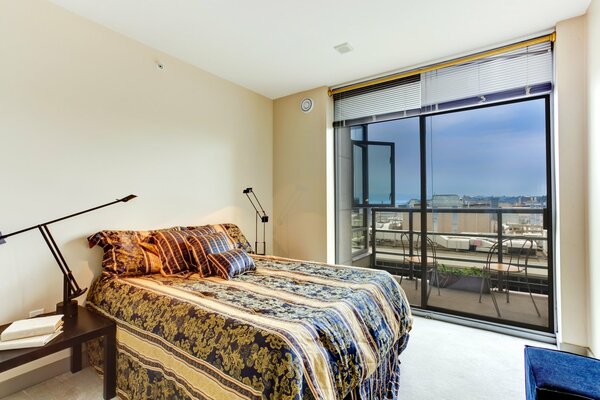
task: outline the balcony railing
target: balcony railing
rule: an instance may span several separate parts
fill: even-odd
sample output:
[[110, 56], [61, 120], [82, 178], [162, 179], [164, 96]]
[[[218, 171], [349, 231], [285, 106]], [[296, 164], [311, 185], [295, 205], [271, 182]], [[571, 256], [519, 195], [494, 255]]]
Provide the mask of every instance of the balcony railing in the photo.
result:
[[[489, 250], [494, 243], [501, 243], [505, 239], [531, 239], [535, 244], [527, 267], [529, 271], [529, 281], [532, 292], [547, 295], [549, 291], [548, 280], [548, 260], [549, 244], [544, 227], [545, 208], [428, 208], [427, 213], [429, 218], [427, 235], [436, 247], [436, 259], [439, 264], [453, 268], [484, 268]], [[386, 270], [392, 274], [405, 276], [409, 278], [420, 278], [421, 266], [405, 261], [421, 252], [417, 245], [420, 234], [420, 219], [416, 221], [415, 214], [420, 215], [421, 210], [414, 208], [372, 208], [369, 240], [371, 267]], [[459, 215], [470, 214], [483, 214], [489, 216], [488, 232], [452, 232], [436, 229], [435, 217], [447, 214]], [[522, 277], [513, 275], [506, 283], [510, 291], [527, 291]], [[514, 215], [518, 214], [531, 216], [538, 215], [536, 223], [525, 223], [509, 222], [509, 214]], [[494, 253], [498, 263], [502, 263], [506, 252], [512, 250], [500, 248]], [[386, 229], [381, 227], [387, 224]]]

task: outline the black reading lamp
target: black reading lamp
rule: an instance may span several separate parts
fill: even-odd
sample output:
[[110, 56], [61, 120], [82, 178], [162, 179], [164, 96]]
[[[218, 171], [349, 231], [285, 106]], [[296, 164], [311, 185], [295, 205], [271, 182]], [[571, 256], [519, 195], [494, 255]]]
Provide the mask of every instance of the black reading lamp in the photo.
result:
[[[242, 191], [248, 198], [250, 202], [255, 210], [256, 214], [255, 223], [255, 253], [261, 255], [266, 255], [266, 243], [265, 239], [266, 237], [265, 228], [269, 218], [266, 213], [257, 197], [252, 188], [247, 188]], [[263, 242], [258, 242], [258, 224], [259, 218], [263, 225], [263, 232], [262, 241]], [[258, 244], [261, 243], [262, 245], [262, 253], [258, 251]], [[250, 192], [253, 196], [253, 199], [250, 195]]]
[[80, 288], [49, 230], [48, 225], [90, 212], [102, 208], [121, 202], [125, 203], [137, 197], [138, 196], [132, 194], [125, 197], [103, 205], [92, 208], [63, 217], [20, 230], [4, 235], [0, 234], [0, 244], [6, 243], [5, 239], [31, 230], [38, 229], [44, 239], [61, 270], [64, 276], [63, 285], [63, 301], [57, 304], [57, 313], [64, 313], [64, 319], [74, 318], [77, 314], [77, 303], [76, 298], [84, 294], [88, 288]]

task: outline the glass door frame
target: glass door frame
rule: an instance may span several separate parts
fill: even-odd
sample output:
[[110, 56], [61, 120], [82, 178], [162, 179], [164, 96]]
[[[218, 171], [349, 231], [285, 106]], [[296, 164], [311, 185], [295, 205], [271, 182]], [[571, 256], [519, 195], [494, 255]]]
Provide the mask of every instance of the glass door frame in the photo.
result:
[[[415, 308], [463, 317], [551, 333], [555, 333], [555, 284], [554, 280], [555, 274], [555, 239], [554, 222], [555, 218], [554, 205], [554, 167], [551, 109], [551, 94], [540, 95], [452, 110], [423, 114], [419, 116], [420, 130], [420, 159], [421, 193], [420, 209], [421, 223], [421, 286], [421, 304]], [[548, 311], [548, 325], [543, 327], [515, 321], [469, 313], [456, 310], [428, 305], [428, 296], [429, 284], [427, 280], [427, 245], [428, 229], [427, 216], [429, 212], [433, 213], [435, 209], [427, 209], [427, 131], [426, 118], [440, 115], [530, 101], [538, 100], [544, 99], [545, 122], [546, 170], [546, 209], [544, 213], [543, 224], [548, 233]]]
[[[508, 327], [521, 328], [554, 334], [556, 330], [556, 314], [555, 255], [556, 241], [555, 222], [556, 214], [554, 208], [555, 201], [554, 148], [552, 117], [552, 94], [549, 93], [487, 104], [483, 104], [450, 110], [435, 112], [424, 113], [418, 116], [419, 120], [420, 171], [420, 206], [414, 210], [420, 214], [421, 269], [420, 304], [410, 306], [423, 311], [430, 311], [482, 321], [500, 324]], [[547, 240], [548, 252], [547, 256], [548, 274], [548, 322], [546, 326], [536, 325], [489, 316], [480, 315], [442, 307], [428, 305], [428, 294], [429, 286], [427, 279], [427, 241], [429, 225], [427, 221], [429, 213], [434, 213], [434, 209], [428, 209], [427, 198], [427, 164], [428, 160], [427, 147], [427, 125], [425, 120], [429, 117], [491, 107], [496, 107], [509, 104], [532, 101], [544, 99], [546, 174], [546, 209], [543, 215], [543, 227], [547, 232]], [[336, 199], [336, 227], [338, 216]], [[367, 130], [369, 124], [360, 124]], [[368, 209], [374, 209], [381, 208], [375, 205]], [[369, 249], [374, 250], [375, 245], [372, 243]], [[417, 116], [408, 116], [400, 119], [413, 118]], [[374, 242], [375, 238], [371, 236], [370, 241]]]

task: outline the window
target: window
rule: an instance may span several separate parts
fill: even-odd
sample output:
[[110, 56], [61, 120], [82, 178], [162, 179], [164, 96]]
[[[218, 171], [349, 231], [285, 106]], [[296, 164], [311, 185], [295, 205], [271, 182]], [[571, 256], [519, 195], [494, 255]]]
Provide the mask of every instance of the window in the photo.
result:
[[390, 142], [356, 141], [352, 141], [353, 155], [353, 207], [359, 207], [372, 206], [376, 205], [381, 206], [393, 206], [395, 203], [395, 179], [394, 181], [395, 167], [394, 143]]
[[[542, 95], [518, 100], [361, 125], [357, 127], [336, 129], [337, 239], [337, 262], [388, 270], [399, 279], [413, 306], [534, 329], [551, 331], [553, 324], [553, 293], [552, 235], [548, 217], [551, 213], [550, 151], [549, 95]], [[510, 239], [513, 246], [491, 251], [494, 263], [505, 263], [514, 251], [514, 244], [529, 238], [532, 243], [527, 262], [527, 277], [522, 266], [505, 276], [484, 273], [487, 259], [494, 244]], [[429, 260], [435, 252], [436, 271], [413, 262], [425, 250]], [[352, 149], [344, 155], [339, 152], [344, 148]], [[427, 240], [422, 240], [422, 226]]]

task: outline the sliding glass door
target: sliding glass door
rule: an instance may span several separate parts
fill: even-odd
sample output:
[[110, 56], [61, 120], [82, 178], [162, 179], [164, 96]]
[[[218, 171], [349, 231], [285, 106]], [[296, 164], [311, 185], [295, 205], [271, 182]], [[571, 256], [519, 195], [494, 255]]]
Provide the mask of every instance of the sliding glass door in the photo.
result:
[[[336, 128], [337, 240], [338, 262], [386, 270], [396, 276], [413, 306], [495, 322], [547, 331], [553, 328], [553, 260], [550, 129], [549, 95], [519, 100], [363, 125], [358, 128]], [[381, 165], [368, 166], [367, 142], [386, 143], [391, 150], [380, 154], [382, 147], [373, 153]], [[365, 191], [367, 180], [385, 189], [372, 204]], [[357, 238], [344, 231], [350, 227], [355, 233], [360, 222], [361, 235]], [[392, 153], [394, 161], [381, 164]], [[357, 247], [360, 242], [361, 251], [348, 251]], [[351, 237], [352, 245], [344, 244]]]
[[[544, 98], [432, 115], [424, 117], [426, 140], [427, 168], [427, 196], [430, 202], [431, 224], [428, 228], [428, 234], [436, 248], [437, 274], [428, 282], [436, 287], [426, 302], [430, 308], [538, 327], [550, 327], [551, 293], [550, 273], [551, 243], [545, 219], [550, 206], [547, 114], [548, 98]], [[437, 286], [445, 290], [438, 293]]]

